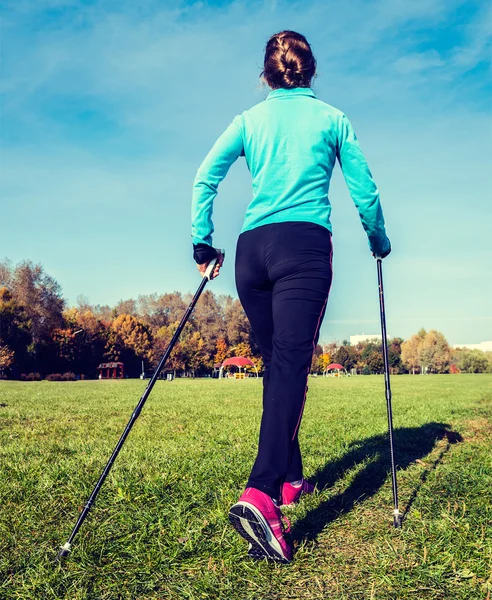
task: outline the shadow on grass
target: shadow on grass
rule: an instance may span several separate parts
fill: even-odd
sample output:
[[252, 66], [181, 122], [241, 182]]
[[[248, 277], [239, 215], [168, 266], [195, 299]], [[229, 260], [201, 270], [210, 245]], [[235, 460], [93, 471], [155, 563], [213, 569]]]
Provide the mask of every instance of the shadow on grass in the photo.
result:
[[[316, 539], [325, 526], [343, 514], [348, 513], [355, 505], [374, 495], [388, 478], [391, 468], [389, 456], [389, 441], [387, 435], [379, 435], [352, 443], [347, 453], [340, 459], [328, 463], [310, 479], [321, 490], [331, 487], [348, 470], [360, 463], [370, 461], [354, 478], [347, 489], [341, 493], [325, 501], [297, 522], [292, 529], [292, 539], [296, 541]], [[407, 502], [403, 516], [404, 520], [423, 484], [432, 470], [436, 468], [451, 445], [462, 441], [461, 434], [449, 430], [448, 424], [432, 422], [417, 428], [401, 428], [394, 431], [395, 458], [397, 465], [397, 472], [429, 454], [440, 440], [447, 440], [437, 457], [423, 472], [418, 483]], [[392, 517], [392, 504], [388, 509], [388, 515]]]

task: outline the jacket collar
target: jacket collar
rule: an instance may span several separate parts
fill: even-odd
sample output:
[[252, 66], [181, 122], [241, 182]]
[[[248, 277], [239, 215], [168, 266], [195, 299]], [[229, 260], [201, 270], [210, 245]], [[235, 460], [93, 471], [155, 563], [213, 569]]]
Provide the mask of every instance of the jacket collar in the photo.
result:
[[305, 96], [316, 97], [315, 94], [311, 88], [301, 87], [294, 88], [278, 88], [271, 91], [268, 95], [266, 99], [282, 98], [296, 96]]

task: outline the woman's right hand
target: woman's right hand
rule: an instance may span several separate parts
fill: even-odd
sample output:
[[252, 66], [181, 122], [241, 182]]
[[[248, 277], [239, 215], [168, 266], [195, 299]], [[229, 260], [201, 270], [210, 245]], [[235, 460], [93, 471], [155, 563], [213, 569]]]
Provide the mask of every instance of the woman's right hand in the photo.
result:
[[[224, 256], [220, 249], [216, 249], [217, 253], [217, 263], [212, 273], [211, 274], [210, 279], [215, 279], [219, 275], [220, 269], [222, 265], [224, 260]], [[212, 261], [201, 264], [197, 264], [197, 267], [203, 278], [208, 267]], [[216, 259], [211, 259], [214, 260]]]

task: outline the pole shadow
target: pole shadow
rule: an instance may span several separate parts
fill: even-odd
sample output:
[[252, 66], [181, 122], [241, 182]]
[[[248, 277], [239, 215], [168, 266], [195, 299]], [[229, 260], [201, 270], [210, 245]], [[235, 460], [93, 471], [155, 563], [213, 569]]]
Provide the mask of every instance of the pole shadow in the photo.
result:
[[[292, 541], [315, 540], [327, 524], [335, 520], [340, 516], [349, 512], [354, 506], [373, 496], [388, 479], [391, 469], [388, 434], [369, 437], [351, 444], [348, 451], [342, 458], [328, 463], [311, 477], [310, 481], [316, 484], [320, 491], [330, 487], [348, 470], [367, 459], [371, 461], [354, 478], [345, 491], [323, 502], [294, 525], [291, 532]], [[452, 444], [462, 442], [461, 434], [450, 430], [450, 425], [443, 423], [431, 422], [415, 428], [400, 428], [394, 430], [394, 442], [397, 473], [430, 453], [439, 441], [446, 439], [447, 443], [433, 462], [423, 472], [406, 505], [402, 520], [404, 520], [430, 472], [436, 468]], [[388, 506], [388, 515], [392, 510], [392, 506]]]

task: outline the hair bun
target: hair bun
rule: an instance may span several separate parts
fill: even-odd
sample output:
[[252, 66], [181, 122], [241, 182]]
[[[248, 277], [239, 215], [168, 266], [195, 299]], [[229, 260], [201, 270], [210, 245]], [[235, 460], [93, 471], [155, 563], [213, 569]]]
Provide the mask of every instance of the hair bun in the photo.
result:
[[316, 70], [316, 61], [312, 53], [311, 48], [305, 37], [293, 31], [286, 30], [272, 36], [267, 43], [264, 62], [264, 68], [261, 74], [271, 88], [309, 87]]

